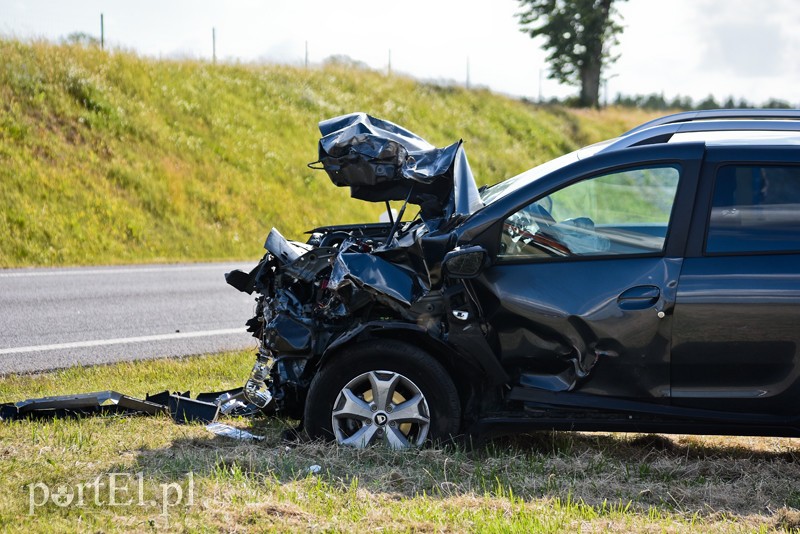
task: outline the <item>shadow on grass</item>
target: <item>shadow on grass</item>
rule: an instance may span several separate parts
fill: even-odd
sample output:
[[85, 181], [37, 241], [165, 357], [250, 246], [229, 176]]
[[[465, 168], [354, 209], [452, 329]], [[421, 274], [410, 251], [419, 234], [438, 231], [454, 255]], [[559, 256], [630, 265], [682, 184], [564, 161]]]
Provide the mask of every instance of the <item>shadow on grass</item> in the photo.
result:
[[[544, 454], [572, 454], [594, 450], [601, 451], [610, 457], [622, 460], [647, 460], [655, 455], [666, 458], [681, 458], [689, 460], [717, 460], [721, 461], [756, 460], [768, 462], [779, 461], [794, 463], [800, 461], [800, 440], [795, 440], [797, 447], [775, 450], [763, 450], [737, 442], [743, 438], [724, 436], [705, 437], [712, 442], [700, 440], [690, 436], [675, 436], [656, 434], [619, 434], [564, 432], [539, 432], [500, 437], [487, 444], [485, 450], [495, 451], [501, 448], [522, 451], [537, 451]], [[789, 442], [789, 439], [766, 438], [752, 438], [757, 441]]]
[[[424, 498], [443, 500], [471, 497], [553, 502], [560, 506], [571, 503], [589, 506], [602, 515], [606, 509], [645, 515], [699, 517], [712, 521], [726, 521], [728, 517], [753, 517], [770, 527], [785, 528], [800, 525], [800, 491], [795, 484], [800, 477], [800, 445], [789, 440], [759, 441], [756, 446], [738, 441], [744, 438], [693, 438], [682, 436], [542, 432], [495, 439], [479, 448], [456, 446], [392, 452], [383, 448], [355, 450], [324, 443], [286, 443], [279, 437], [291, 422], [269, 418], [232, 421], [233, 425], [266, 437], [262, 442], [245, 442], [219, 436], [179, 437], [169, 447], [139, 451], [134, 465], [146, 478], [163, 482], [180, 481], [190, 471], [202, 486], [250, 487], [266, 496], [279, 492], [291, 492], [296, 485], [310, 484], [340, 498], [358, 498], [353, 488], [398, 500]], [[312, 472], [312, 466], [321, 466], [318, 473]]]

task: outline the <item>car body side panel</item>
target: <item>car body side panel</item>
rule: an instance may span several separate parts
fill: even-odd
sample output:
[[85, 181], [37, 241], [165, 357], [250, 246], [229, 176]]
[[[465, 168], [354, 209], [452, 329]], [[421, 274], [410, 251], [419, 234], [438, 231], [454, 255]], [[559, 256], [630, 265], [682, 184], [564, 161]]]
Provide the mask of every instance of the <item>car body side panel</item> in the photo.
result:
[[477, 243], [496, 253], [500, 230], [497, 223], [531, 202], [559, 188], [586, 178], [635, 166], [678, 165], [681, 174], [663, 255], [516, 261], [496, 263], [479, 279], [489, 320], [495, 330], [503, 364], [513, 379], [523, 386], [551, 391], [581, 391], [592, 394], [646, 399], [652, 402], [669, 402], [669, 354], [672, 308], [702, 160], [706, 148], [697, 142], [678, 145], [639, 147], [620, 154], [604, 154], [576, 163], [526, 186], [516, 193], [500, 199], [472, 217], [459, 231], [459, 244]]
[[672, 382], [674, 403], [681, 406], [728, 410], [790, 414], [800, 414], [800, 255], [754, 255], [687, 259], [680, 279], [675, 318]]
[[[675, 258], [647, 257], [582, 261], [571, 261], [497, 265], [488, 270], [480, 281], [493, 298], [494, 307], [486, 313], [497, 333], [504, 365], [512, 376], [518, 378], [521, 384], [555, 391], [566, 390], [609, 396], [664, 400], [669, 397], [669, 343], [671, 332], [671, 314], [682, 260]], [[547, 380], [546, 375], [558, 377], [563, 387]], [[626, 300], [625, 295], [637, 294], [646, 298]]]
[[672, 361], [673, 401], [675, 405], [742, 412], [794, 415], [800, 414], [800, 254], [774, 253], [705, 255], [704, 246], [715, 177], [720, 167], [728, 165], [796, 165], [800, 160], [800, 148], [782, 147], [713, 147], [708, 149], [690, 231], [684, 267], [679, 283], [676, 305]]

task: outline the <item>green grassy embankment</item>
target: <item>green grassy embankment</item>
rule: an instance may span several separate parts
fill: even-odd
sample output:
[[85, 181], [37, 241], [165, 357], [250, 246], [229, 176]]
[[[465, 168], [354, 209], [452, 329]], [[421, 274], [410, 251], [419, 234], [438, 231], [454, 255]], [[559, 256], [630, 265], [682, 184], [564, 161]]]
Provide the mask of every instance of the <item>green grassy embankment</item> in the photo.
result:
[[316, 158], [319, 120], [359, 110], [402, 124], [440, 147], [463, 137], [478, 183], [493, 183], [579, 146], [618, 134], [650, 117], [643, 112], [616, 110], [597, 112], [539, 108], [485, 91], [433, 85], [402, 77], [335, 65], [308, 69], [270, 65], [219, 65], [189, 61], [157, 61], [118, 51], [104, 52], [96, 48], [0, 40], [0, 236], [0, 267], [185, 261], [256, 258], [270, 226], [278, 227], [286, 236], [300, 238], [303, 231], [317, 225], [376, 220], [382, 206], [349, 200], [347, 190], [334, 187], [323, 172], [310, 170], [305, 165]]

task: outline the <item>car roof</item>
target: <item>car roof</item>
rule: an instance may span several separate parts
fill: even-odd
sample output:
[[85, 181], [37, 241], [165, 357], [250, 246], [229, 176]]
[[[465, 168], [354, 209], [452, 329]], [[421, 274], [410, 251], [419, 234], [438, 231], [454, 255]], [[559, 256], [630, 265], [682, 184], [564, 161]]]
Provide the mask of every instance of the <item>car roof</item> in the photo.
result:
[[608, 143], [597, 153], [614, 151], [637, 146], [652, 144], [687, 141], [701, 141], [710, 146], [715, 144], [736, 145], [793, 145], [800, 144], [800, 110], [790, 109], [738, 109], [683, 112], [659, 118], [640, 125]]
[[719, 120], [739, 120], [743, 119], [768, 120], [772, 120], [789, 119], [800, 120], [800, 110], [792, 109], [776, 109], [763, 108], [759, 109], [722, 109], [691, 111], [673, 114], [658, 118], [642, 124], [624, 133], [621, 137], [627, 136], [629, 134], [652, 127], [667, 124], [681, 123], [714, 119]]
[[720, 146], [800, 146], [800, 110], [790, 109], [722, 109], [714, 110], [684, 112], [661, 117], [638, 126], [618, 137], [587, 146], [554, 159], [494, 185], [483, 196], [484, 203], [489, 203], [501, 198], [550, 173], [579, 161], [589, 159], [597, 155], [618, 151], [634, 147], [659, 144], [691, 142], [703, 142], [707, 147]]

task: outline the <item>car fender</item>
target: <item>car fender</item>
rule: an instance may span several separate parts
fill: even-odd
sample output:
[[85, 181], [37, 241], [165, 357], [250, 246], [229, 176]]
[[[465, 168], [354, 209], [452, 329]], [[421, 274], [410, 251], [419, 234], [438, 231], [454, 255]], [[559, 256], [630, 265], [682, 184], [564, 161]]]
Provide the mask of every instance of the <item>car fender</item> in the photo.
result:
[[498, 385], [506, 382], [508, 377], [493, 353], [482, 354], [462, 351], [456, 347], [434, 336], [424, 327], [416, 324], [398, 321], [374, 321], [360, 324], [352, 329], [345, 332], [328, 345], [318, 362], [317, 367], [319, 369], [338, 352], [351, 344], [372, 338], [395, 338], [401, 341], [406, 340], [412, 340], [423, 341], [426, 349], [444, 365], [455, 373], [464, 377], [488, 377], [490, 385]]

